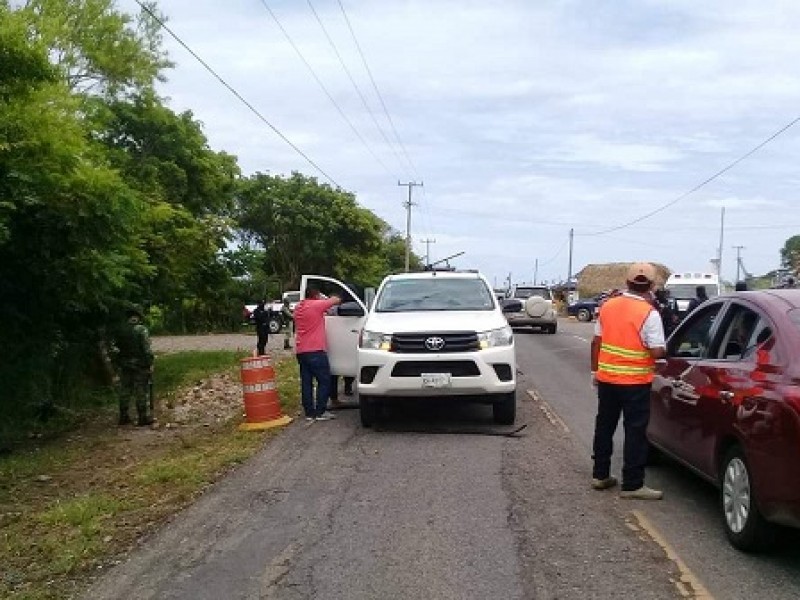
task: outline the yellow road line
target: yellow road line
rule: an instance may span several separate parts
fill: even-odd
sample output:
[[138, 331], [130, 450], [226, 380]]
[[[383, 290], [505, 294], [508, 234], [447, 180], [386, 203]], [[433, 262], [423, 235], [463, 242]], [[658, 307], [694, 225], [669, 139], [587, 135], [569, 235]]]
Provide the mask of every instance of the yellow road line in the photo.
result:
[[559, 428], [565, 433], [569, 433], [569, 428], [552, 407], [534, 390], [527, 390], [527, 393], [538, 406], [548, 420], [554, 427]]
[[713, 600], [713, 597], [661, 534], [645, 516], [642, 512], [635, 510], [631, 512], [637, 523], [626, 521], [629, 527], [635, 531], [643, 531], [656, 543], [662, 548], [667, 556], [676, 566], [680, 575], [680, 579], [673, 581], [682, 597], [703, 600]]

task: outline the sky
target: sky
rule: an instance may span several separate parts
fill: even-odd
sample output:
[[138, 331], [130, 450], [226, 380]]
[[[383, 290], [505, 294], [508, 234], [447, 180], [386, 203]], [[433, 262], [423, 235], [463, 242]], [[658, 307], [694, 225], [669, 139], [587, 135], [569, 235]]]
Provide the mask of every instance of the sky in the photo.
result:
[[[800, 231], [796, 197], [799, 185], [800, 123], [794, 124], [738, 163], [733, 164], [800, 117], [800, 3], [795, 0], [550, 0], [161, 0], [160, 7], [171, 30], [294, 146], [289, 145], [165, 31], [163, 41], [175, 66], [158, 89], [175, 111], [191, 110], [203, 126], [212, 148], [236, 155], [243, 173], [288, 174], [296, 170], [355, 193], [358, 202], [405, 235], [408, 181], [424, 183], [412, 189], [411, 234], [415, 253], [434, 262], [449, 256], [452, 267], [481, 270], [494, 284], [562, 281], [590, 263], [654, 261], [676, 271], [709, 271], [722, 241], [722, 276], [731, 281], [737, 277], [737, 252], [746, 270], [758, 276], [778, 267], [783, 242]], [[135, 0], [117, 0], [123, 11], [136, 12]]]

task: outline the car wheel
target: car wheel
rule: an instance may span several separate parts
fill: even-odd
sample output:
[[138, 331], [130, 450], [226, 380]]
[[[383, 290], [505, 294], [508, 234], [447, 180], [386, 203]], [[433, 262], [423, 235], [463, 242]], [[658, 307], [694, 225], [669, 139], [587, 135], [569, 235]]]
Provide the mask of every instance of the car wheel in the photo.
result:
[[774, 528], [766, 522], [759, 511], [754, 493], [752, 476], [743, 450], [738, 446], [733, 446], [726, 454], [720, 469], [720, 505], [726, 534], [732, 545], [743, 551], [754, 551], [764, 547], [769, 542]]
[[514, 391], [510, 393], [499, 395], [499, 398], [494, 401], [492, 405], [493, 413], [493, 421], [498, 424], [505, 425], [511, 425], [515, 422], [516, 414], [516, 395]]
[[269, 321], [269, 331], [271, 334], [275, 334], [279, 333], [282, 327], [282, 323], [280, 319], [276, 318], [271, 318]]
[[586, 308], [582, 308], [577, 311], [576, 317], [578, 321], [585, 322], [591, 321], [592, 317], [592, 313]]
[[547, 330], [549, 334], [556, 334], [557, 330], [557, 324], [553, 323], [555, 324], [550, 325]]
[[359, 394], [359, 404], [360, 420], [363, 427], [371, 427], [377, 421], [378, 408], [376, 400], [369, 396]]

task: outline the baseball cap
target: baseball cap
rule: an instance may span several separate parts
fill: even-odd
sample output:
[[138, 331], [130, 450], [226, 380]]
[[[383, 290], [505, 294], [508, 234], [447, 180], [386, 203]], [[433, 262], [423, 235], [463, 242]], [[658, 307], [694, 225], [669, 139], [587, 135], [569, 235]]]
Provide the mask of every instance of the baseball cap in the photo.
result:
[[655, 269], [652, 264], [645, 262], [638, 262], [631, 265], [628, 271], [627, 277], [627, 281], [635, 283], [651, 283], [655, 281], [656, 277]]

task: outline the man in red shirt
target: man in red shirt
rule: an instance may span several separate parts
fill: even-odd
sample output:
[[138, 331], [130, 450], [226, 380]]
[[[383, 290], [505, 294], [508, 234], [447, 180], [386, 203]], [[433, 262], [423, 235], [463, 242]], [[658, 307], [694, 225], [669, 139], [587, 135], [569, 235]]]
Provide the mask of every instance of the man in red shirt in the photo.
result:
[[[330, 394], [331, 374], [327, 353], [325, 325], [325, 314], [331, 307], [341, 303], [341, 298], [335, 296], [325, 299], [321, 298], [319, 290], [313, 287], [309, 287], [303, 300], [297, 305], [294, 312], [295, 334], [295, 350], [300, 369], [302, 407], [307, 421], [323, 421], [333, 419], [334, 415], [326, 410]], [[314, 380], [316, 380], [316, 399], [314, 395]]]

